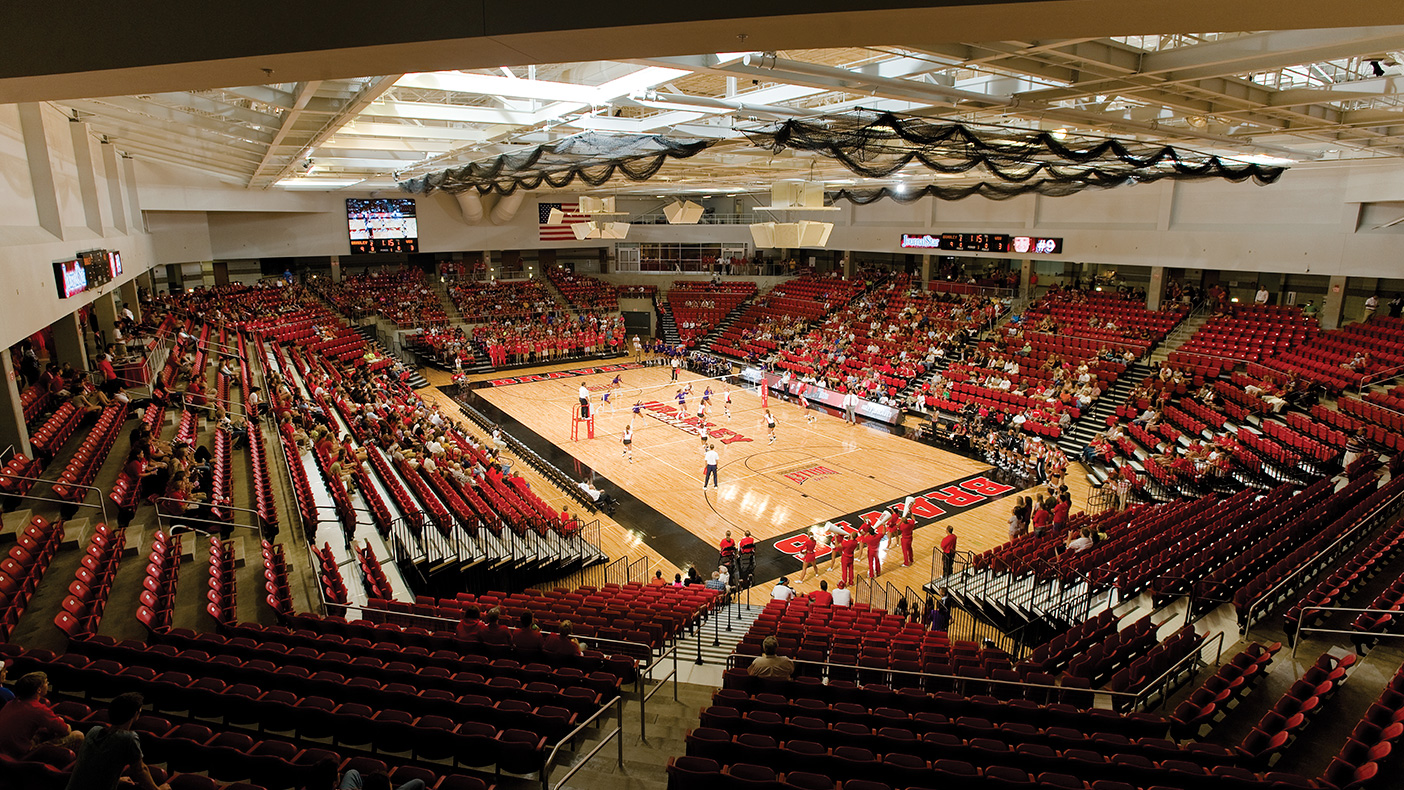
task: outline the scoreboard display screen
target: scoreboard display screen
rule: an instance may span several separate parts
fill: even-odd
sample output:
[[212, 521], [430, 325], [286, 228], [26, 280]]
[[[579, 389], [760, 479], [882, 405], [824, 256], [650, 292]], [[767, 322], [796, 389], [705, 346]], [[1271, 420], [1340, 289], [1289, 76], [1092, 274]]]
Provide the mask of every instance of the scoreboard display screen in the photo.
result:
[[967, 233], [943, 233], [938, 236], [933, 234], [905, 234], [901, 236], [900, 247], [904, 249], [915, 249], [1012, 254], [1060, 254], [1063, 250], [1063, 240], [1059, 238], [1047, 238], [1001, 234]]
[[60, 299], [70, 298], [87, 290], [89, 283], [86, 269], [80, 260], [53, 262], [58, 293]]
[[418, 238], [415, 200], [411, 199], [366, 199], [350, 198], [346, 200], [350, 246], [352, 254], [387, 253], [418, 253]]

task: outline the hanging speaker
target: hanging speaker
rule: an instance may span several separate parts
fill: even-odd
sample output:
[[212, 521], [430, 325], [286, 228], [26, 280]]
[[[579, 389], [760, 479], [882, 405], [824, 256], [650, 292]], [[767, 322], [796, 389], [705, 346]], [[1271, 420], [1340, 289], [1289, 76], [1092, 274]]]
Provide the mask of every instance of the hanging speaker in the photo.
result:
[[793, 249], [801, 246], [801, 231], [799, 223], [778, 223], [775, 227], [775, 246], [784, 249]]
[[549, 211], [547, 222], [547, 224], [556, 225], [564, 224], [565, 216], [564, 212], [558, 208], [554, 208]]
[[571, 225], [570, 227], [577, 240], [585, 240], [592, 237], [592, 233], [596, 232], [595, 223], [591, 222], [582, 222]]
[[753, 224], [749, 226], [753, 239], [754, 245], [758, 248], [773, 248], [777, 246], [775, 242], [775, 230], [776, 224], [772, 222]]
[[834, 226], [830, 223], [807, 221], [798, 222], [800, 241], [796, 246], [805, 247], [822, 247], [826, 245], [829, 236]]
[[691, 201], [684, 202], [676, 201], [664, 208], [664, 214], [670, 224], [697, 224], [704, 213], [703, 207]]
[[626, 222], [610, 222], [599, 224], [599, 238], [612, 239], [626, 239], [630, 228], [630, 224]]
[[611, 213], [615, 213], [615, 197], [611, 197], [601, 198], [586, 196], [580, 198], [579, 203], [581, 213], [586, 214]]

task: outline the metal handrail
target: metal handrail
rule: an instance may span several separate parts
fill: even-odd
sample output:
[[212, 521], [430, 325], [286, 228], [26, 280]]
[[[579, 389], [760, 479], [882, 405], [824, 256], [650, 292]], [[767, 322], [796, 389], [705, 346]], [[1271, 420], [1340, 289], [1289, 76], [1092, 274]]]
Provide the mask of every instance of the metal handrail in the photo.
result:
[[[646, 704], [669, 680], [673, 679], [673, 695], [675, 702], [678, 697], [678, 664], [677, 651], [682, 641], [680, 634], [653, 659], [654, 647], [645, 643], [591, 636], [583, 638], [594, 644], [604, 643], [642, 649], [653, 661], [645, 668], [636, 668], [636, 691], [640, 699], [640, 712], [641, 740], [646, 740]], [[353, 608], [362, 612], [369, 611], [380, 612], [390, 616], [442, 622], [457, 623], [453, 618], [400, 612], [363, 605], [335, 602], [326, 600], [319, 583], [318, 595], [324, 611], [328, 605], [349, 609]], [[669, 673], [657, 681], [658, 685], [646, 694], [643, 690], [644, 679], [652, 676], [654, 670], [671, 656], [674, 665]], [[694, 624], [700, 634], [700, 614]], [[619, 651], [623, 655], [632, 655], [639, 652]], [[557, 633], [543, 630], [544, 634]]]
[[604, 736], [600, 743], [582, 757], [560, 780], [555, 786], [555, 790], [561, 790], [567, 781], [588, 763], [590, 759], [607, 745], [611, 739], [618, 738], [618, 765], [623, 766], [623, 740], [622, 736], [623, 718], [623, 695], [617, 695], [568, 734], [555, 744], [544, 761], [539, 772], [542, 790], [551, 790], [549, 775], [552, 764], [560, 748], [566, 743], [574, 739], [583, 729], [609, 710], [613, 706], [619, 722], [618, 726]]
[[1268, 601], [1282, 588], [1298, 576], [1314, 569], [1313, 578], [1328, 567], [1323, 563], [1317, 562], [1319, 558], [1327, 556], [1339, 545], [1348, 539], [1356, 537], [1356, 533], [1363, 529], [1368, 533], [1379, 526], [1375, 521], [1384, 514], [1389, 504], [1404, 497], [1404, 491], [1400, 491], [1384, 502], [1372, 513], [1362, 518], [1361, 521], [1316, 555], [1283, 578], [1279, 583], [1270, 588], [1250, 604], [1244, 615], [1242, 632], [1246, 636], [1250, 631], [1254, 622], [1253, 613], [1260, 603]]
[[[248, 513], [252, 513], [260, 523], [256, 525], [249, 525], [232, 522], [226, 522], [218, 520], [183, 516], [172, 516], [162, 513], [158, 505], [156, 512], [159, 528], [167, 520], [179, 520], [214, 524], [222, 527], [235, 527], [253, 529], [262, 534], [263, 526], [263, 519], [256, 510], [229, 505], [217, 505], [222, 509], [236, 510]], [[166, 501], [188, 503], [193, 500], [179, 499], [164, 496], [156, 499], [155, 504]], [[217, 507], [208, 503], [200, 503], [204, 506]]]
[[[794, 664], [827, 667], [836, 667], [849, 672], [859, 672], [880, 673], [955, 682], [962, 685], [966, 683], [987, 684], [994, 684], [1024, 689], [1041, 689], [1061, 693], [1101, 695], [1112, 698], [1131, 698], [1131, 707], [1139, 705], [1144, 694], [1137, 692], [1122, 692], [1099, 688], [1079, 688], [1057, 685], [1031, 683], [1024, 681], [1013, 681], [982, 677], [972, 677], [887, 668], [873, 667], [866, 667], [850, 664], [838, 664], [833, 662], [791, 659]], [[738, 659], [755, 657], [732, 652], [727, 658], [727, 669], [734, 669]]]
[[[1298, 647], [1303, 640], [1300, 636], [1306, 632], [1348, 635], [1355, 636], [1365, 635], [1371, 638], [1397, 638], [1404, 637], [1404, 633], [1376, 632], [1350, 630], [1328, 629], [1311, 626], [1299, 626], [1296, 632], [1298, 637], [1293, 640], [1292, 656], [1295, 661]], [[1307, 622], [1306, 615], [1310, 612], [1342, 612], [1358, 614], [1385, 614], [1396, 615], [1400, 614], [1400, 610], [1392, 610], [1369, 608], [1337, 607], [1321, 606], [1308, 606], [1301, 610], [1300, 622]]]
[[1357, 389], [1357, 394], [1362, 393], [1365, 388], [1381, 381], [1384, 381], [1398, 376], [1404, 373], [1404, 365], [1400, 365], [1386, 370], [1368, 377], [1363, 378]]
[[[81, 489], [98, 493], [98, 503], [94, 505], [86, 503], [86, 493], [83, 500], [76, 501], [54, 498], [37, 496], [27, 492], [23, 494], [13, 495], [19, 500], [31, 499], [75, 507], [95, 508], [100, 509], [103, 515], [103, 523], [108, 523], [108, 518], [105, 499], [101, 490], [95, 486], [72, 483], [64, 483], [69, 488]], [[44, 478], [10, 474], [5, 474], [6, 479], [19, 480], [27, 480], [37, 483], [44, 483], [53, 486], [63, 482], [58, 480], [51, 480]]]

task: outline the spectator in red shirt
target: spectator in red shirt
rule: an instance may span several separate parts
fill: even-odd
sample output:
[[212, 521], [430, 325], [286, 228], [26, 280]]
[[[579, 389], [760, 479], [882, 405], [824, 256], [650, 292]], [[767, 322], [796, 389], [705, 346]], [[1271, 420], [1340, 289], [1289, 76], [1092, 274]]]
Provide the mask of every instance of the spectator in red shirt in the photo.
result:
[[543, 638], [540, 633], [540, 629], [534, 622], [534, 618], [531, 611], [527, 610], [521, 614], [518, 628], [512, 633], [511, 642], [515, 649], [523, 651], [540, 651], [543, 646]]
[[542, 651], [548, 655], [565, 656], [581, 655], [581, 648], [577, 640], [572, 637], [572, 623], [568, 620], [564, 620], [559, 624], [557, 632], [549, 635], [543, 640]]
[[463, 608], [460, 622], [456, 625], [456, 634], [459, 639], [470, 641], [477, 641], [479, 633], [483, 626], [480, 616], [480, 609], [475, 605], [470, 605]]
[[949, 525], [946, 528], [946, 535], [941, 539], [940, 548], [942, 555], [943, 577], [948, 578], [954, 576], [954, 562], [957, 543], [957, 537], [955, 536], [953, 526]]
[[15, 699], [0, 708], [0, 753], [19, 761], [40, 746], [53, 745], [77, 751], [83, 740], [83, 733], [74, 731], [54, 713], [44, 699], [50, 688], [46, 673], [32, 672], [19, 678], [14, 687]]
[[1052, 514], [1052, 523], [1055, 529], [1061, 532], [1067, 522], [1071, 505], [1071, 499], [1070, 494], [1065, 493], [1060, 496], [1058, 503], [1053, 507]]
[[498, 607], [494, 607], [485, 614], [483, 625], [478, 632], [478, 640], [486, 645], [506, 647], [512, 644], [512, 634], [509, 628], [500, 622], [501, 611]]
[[1048, 529], [1051, 524], [1052, 519], [1046, 500], [1041, 502], [1036, 506], [1032, 515], [1032, 531], [1034, 535], [1039, 536], [1044, 534]]
[[819, 589], [811, 592], [808, 596], [814, 604], [827, 606], [832, 605], [833, 600], [833, 596], [828, 590], [828, 586], [827, 581], [821, 580]]

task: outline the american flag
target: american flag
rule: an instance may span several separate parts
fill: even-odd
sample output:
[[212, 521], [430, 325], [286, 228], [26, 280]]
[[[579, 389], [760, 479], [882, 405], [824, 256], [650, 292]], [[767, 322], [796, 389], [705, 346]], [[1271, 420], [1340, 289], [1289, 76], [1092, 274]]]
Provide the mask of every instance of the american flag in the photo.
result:
[[[579, 203], [574, 201], [569, 203], [538, 203], [539, 227], [539, 240], [544, 241], [575, 241], [576, 238], [570, 226], [589, 221], [589, 217], [579, 213]], [[560, 209], [564, 214], [563, 224], [549, 224], [550, 213], [554, 209]]]

